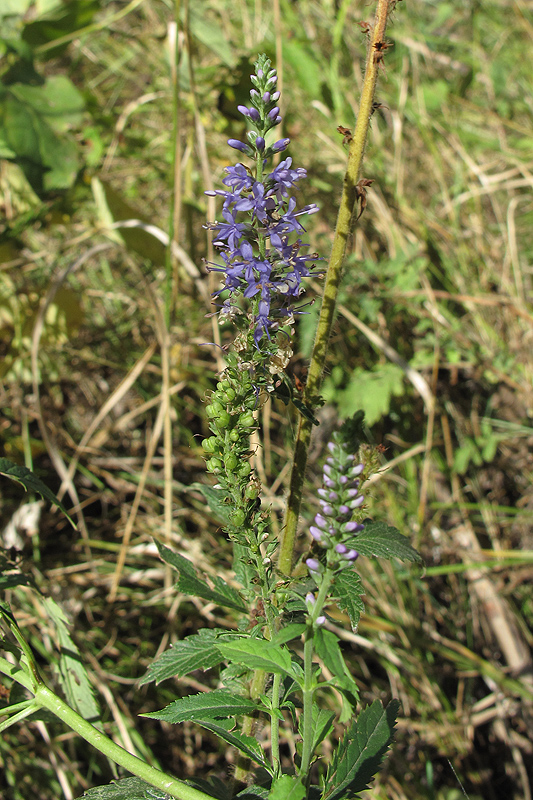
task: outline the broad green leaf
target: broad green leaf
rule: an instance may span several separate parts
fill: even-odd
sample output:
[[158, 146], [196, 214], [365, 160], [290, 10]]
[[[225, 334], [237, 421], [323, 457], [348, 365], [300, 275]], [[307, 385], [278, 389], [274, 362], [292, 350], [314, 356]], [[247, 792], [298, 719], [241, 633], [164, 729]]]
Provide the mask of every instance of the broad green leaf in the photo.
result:
[[45, 598], [43, 602], [48, 615], [53, 620], [61, 648], [58, 668], [61, 684], [67, 698], [68, 703], [86, 720], [99, 727], [100, 711], [94, 692], [78, 649], [70, 636], [67, 625], [68, 621], [63, 611], [52, 598]]
[[[176, 586], [178, 590], [188, 595], [200, 597], [221, 606], [231, 608], [245, 613], [247, 608], [239, 593], [218, 576], [209, 577], [199, 574], [194, 566], [190, 561], [164, 545], [156, 541], [159, 553], [163, 561], [176, 569], [180, 573]], [[213, 588], [207, 582], [209, 581]]]
[[278, 631], [274, 636], [272, 640], [272, 644], [281, 645], [300, 637], [306, 631], [306, 625], [303, 623], [291, 623]]
[[75, 530], [76, 526], [71, 518], [62, 504], [50, 489], [26, 467], [13, 464], [12, 462], [4, 458], [0, 458], [0, 475], [3, 475], [20, 484], [28, 491], [37, 493], [45, 499], [58, 507], [70, 522]]
[[146, 676], [141, 680], [141, 685], [154, 681], [158, 684], [164, 680], [175, 677], [182, 677], [197, 669], [206, 670], [219, 664], [223, 661], [222, 655], [215, 643], [217, 634], [217, 630], [202, 629], [198, 635], [191, 635], [180, 641], [176, 642], [155, 661], [151, 664]]
[[266, 760], [261, 747], [255, 738], [248, 736], [242, 734], [236, 730], [232, 730], [234, 723], [230, 720], [199, 720], [195, 723], [212, 732], [232, 746], [238, 749], [245, 755], [260, 765], [272, 774], [272, 769]]
[[155, 788], [138, 777], [127, 777], [106, 785], [97, 786], [86, 791], [81, 797], [87, 800], [168, 800], [168, 794], [161, 790]]
[[249, 669], [262, 669], [270, 673], [283, 673], [292, 674], [291, 661], [290, 655], [287, 649], [274, 645], [263, 639], [239, 639], [231, 643], [221, 643], [217, 645], [225, 659], [242, 664]]
[[364, 611], [364, 604], [360, 598], [364, 593], [363, 584], [358, 574], [352, 570], [345, 569], [336, 576], [332, 589], [332, 595], [335, 598], [340, 609], [348, 613], [353, 630], [356, 630], [359, 623], [360, 616]]
[[337, 389], [332, 378], [328, 378], [324, 383], [322, 392], [325, 399], [336, 403], [342, 416], [347, 418], [359, 410], [364, 411], [366, 424], [371, 426], [389, 412], [392, 397], [404, 395], [405, 390], [403, 369], [395, 364], [388, 363], [379, 366], [370, 372], [361, 368], [355, 368], [345, 389]]
[[320, 709], [314, 705], [313, 710], [313, 737], [312, 752], [314, 752], [320, 743], [328, 737], [333, 730], [333, 722], [335, 718], [335, 714], [324, 709]]
[[420, 554], [412, 547], [408, 539], [400, 533], [397, 529], [382, 522], [366, 523], [364, 530], [350, 543], [362, 556], [375, 556], [388, 559], [397, 558], [403, 561], [422, 562]]
[[288, 775], [282, 775], [281, 777], [273, 781], [270, 792], [268, 796], [268, 800], [302, 800], [306, 794], [306, 789], [299, 777]]
[[82, 95], [66, 75], [55, 75], [48, 78], [44, 84], [37, 86], [21, 83], [11, 84], [9, 90], [19, 101], [32, 108], [34, 112], [47, 122], [53, 130], [59, 133], [63, 133], [73, 126], [81, 123], [84, 107], [84, 100]]
[[222, 690], [216, 690], [178, 699], [160, 711], [140, 715], [145, 717], [163, 720], [170, 723], [175, 724], [187, 721], [195, 721], [199, 722], [211, 719], [225, 719], [241, 715], [250, 714], [258, 708], [257, 704], [247, 698]]
[[267, 788], [261, 786], [253, 785], [247, 787], [236, 795], [237, 800], [267, 800], [269, 792]]
[[378, 770], [382, 760], [393, 739], [396, 718], [400, 702], [393, 699], [384, 710], [380, 701], [376, 700], [362, 711], [357, 719], [346, 733], [338, 746], [328, 770], [326, 780], [326, 789], [322, 800], [348, 800], [367, 788], [369, 782]]

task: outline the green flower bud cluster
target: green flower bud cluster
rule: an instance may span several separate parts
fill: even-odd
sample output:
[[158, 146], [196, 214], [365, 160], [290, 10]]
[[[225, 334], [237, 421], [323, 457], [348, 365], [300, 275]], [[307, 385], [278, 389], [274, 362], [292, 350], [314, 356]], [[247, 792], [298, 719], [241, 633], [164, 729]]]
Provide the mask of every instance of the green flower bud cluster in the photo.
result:
[[211, 435], [203, 441], [202, 446], [207, 455], [206, 462], [207, 470], [217, 476], [219, 488], [226, 490], [227, 502], [231, 507], [230, 518], [232, 529], [228, 533], [233, 534], [244, 527], [250, 527], [255, 513], [259, 491], [258, 482], [254, 479], [250, 462], [249, 437], [255, 425], [253, 411], [257, 403], [256, 391], [249, 373], [230, 366], [226, 370], [210, 398], [206, 409]]

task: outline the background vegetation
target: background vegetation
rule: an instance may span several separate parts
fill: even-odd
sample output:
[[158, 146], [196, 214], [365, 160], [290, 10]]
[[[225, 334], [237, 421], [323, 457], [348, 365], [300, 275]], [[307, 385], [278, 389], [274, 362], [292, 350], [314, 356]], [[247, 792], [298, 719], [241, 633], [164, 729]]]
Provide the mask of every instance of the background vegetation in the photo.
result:
[[[177, 549], [214, 574], [229, 570], [230, 550], [207, 511], [197, 483], [206, 483], [199, 437], [207, 432], [201, 406], [221, 364], [215, 348], [203, 345], [227, 334], [207, 315], [213, 284], [201, 261], [211, 256], [204, 223], [217, 212], [202, 192], [218, 184], [232, 158], [225, 139], [243, 134], [236, 106], [246, 95], [251, 62], [264, 50], [283, 74], [284, 126], [294, 163], [309, 169], [301, 202], [318, 202], [322, 212], [309, 220], [311, 247], [327, 258], [347, 154], [336, 126], [353, 127], [367, 42], [360, 21], [372, 19], [373, 3], [325, 0], [281, 0], [279, 21], [273, 4], [256, 0], [196, 0], [176, 11], [170, 0], [34, 0], [3, 0], [1, 14], [0, 111], [0, 386], [2, 455], [32, 467], [79, 511], [79, 535], [46, 506], [23, 546], [27, 578], [62, 605], [102, 706], [104, 727], [124, 746], [182, 777], [212, 773], [225, 780], [227, 752], [192, 726], [171, 727], [135, 716], [161, 707], [181, 692], [178, 684], [138, 687], [151, 659], [172, 641], [215, 621], [220, 610], [176, 596], [151, 538], [166, 535]], [[527, 55], [533, 29], [525, 1], [409, 0], [394, 12], [366, 160], [364, 177], [374, 180], [350, 247], [325, 385], [321, 432], [325, 440], [338, 420], [364, 407], [372, 441], [384, 444], [384, 471], [367, 491], [369, 517], [391, 521], [421, 549], [426, 562], [424, 572], [361, 562], [360, 571], [367, 588], [366, 610], [356, 637], [338, 619], [365, 700], [398, 696], [402, 704], [395, 751], [368, 795], [373, 800], [457, 800], [466, 789], [471, 799], [532, 798], [532, 714], [533, 434], [531, 264], [533, 249], [533, 92]], [[0, 794], [8, 800], [73, 797], [113, 776], [110, 765], [50, 719], [13, 728], [0, 744]], [[266, 432], [256, 457], [268, 485], [267, 502], [280, 515], [288, 473], [295, 414], [275, 402], [262, 411]], [[44, 663], [55, 659], [58, 634], [40, 596], [18, 587], [10, 596]], [[299, 348], [287, 371], [296, 384], [304, 379], [317, 307], [299, 322]], [[312, 451], [306, 520], [312, 519], [323, 443], [318, 437]], [[7, 526], [21, 501], [17, 487], [2, 483], [1, 527]], [[162, 496], [171, 469], [173, 519], [164, 521]], [[160, 434], [166, 397], [171, 401], [172, 437]], [[118, 227], [120, 220], [138, 220], [152, 228]], [[176, 244], [170, 259], [164, 250], [169, 231]], [[212, 678], [199, 671], [194, 684], [199, 689]]]

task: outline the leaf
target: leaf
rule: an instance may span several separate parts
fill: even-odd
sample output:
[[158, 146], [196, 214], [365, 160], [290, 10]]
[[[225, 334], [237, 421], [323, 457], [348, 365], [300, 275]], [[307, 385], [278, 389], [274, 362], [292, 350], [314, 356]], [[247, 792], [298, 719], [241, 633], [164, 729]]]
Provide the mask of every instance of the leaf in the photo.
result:
[[162, 710], [140, 715], [145, 717], [163, 720], [172, 724], [176, 724], [186, 721], [194, 721], [199, 722], [211, 719], [225, 719], [241, 715], [250, 714], [259, 708], [256, 703], [247, 698], [222, 690], [216, 690], [186, 697], [176, 700]]
[[312, 752], [315, 752], [316, 749], [321, 742], [328, 737], [333, 730], [333, 722], [335, 718], [335, 714], [324, 709], [320, 709], [315, 706], [313, 708], [313, 735]]
[[262, 669], [270, 673], [283, 673], [292, 674], [292, 667], [290, 655], [287, 649], [274, 645], [263, 639], [240, 639], [231, 643], [221, 643], [217, 645], [225, 659], [245, 665], [249, 670]]
[[362, 556], [375, 556], [388, 559], [397, 558], [403, 561], [422, 562], [420, 554], [412, 547], [408, 539], [400, 533], [397, 529], [382, 522], [372, 522], [365, 525], [364, 530], [354, 539], [350, 543]]
[[52, 598], [44, 598], [44, 605], [49, 617], [53, 620], [61, 648], [58, 668], [61, 684], [70, 706], [77, 710], [80, 715], [97, 727], [100, 720], [100, 710], [91, 684], [77, 647], [71, 638], [67, 627], [68, 621], [63, 611]]
[[50, 502], [58, 507], [70, 522], [74, 529], [77, 529], [75, 524], [67, 512], [65, 508], [52, 491], [26, 467], [17, 465], [5, 458], [0, 458], [0, 475], [3, 475], [20, 484], [28, 491], [37, 493]]
[[318, 628], [315, 632], [314, 639], [314, 643], [317, 655], [321, 658], [325, 665], [340, 682], [345, 687], [349, 685], [351, 692], [357, 696], [358, 691], [357, 685], [350, 674], [346, 666], [339, 644], [338, 637], [333, 633], [323, 628]]
[[233, 723], [229, 720], [212, 721], [206, 720], [199, 720], [195, 723], [212, 732], [232, 746], [241, 751], [244, 755], [253, 760], [272, 774], [272, 768], [265, 759], [263, 751], [255, 738], [242, 734], [235, 730], [231, 730]]
[[393, 698], [385, 710], [379, 700], [375, 700], [372, 704], [364, 709], [340, 742], [328, 770], [325, 784], [327, 788], [322, 800], [348, 800], [367, 788], [369, 782], [378, 770], [382, 760], [393, 739], [396, 716], [399, 708], [399, 702]]
[[231, 608], [243, 612], [247, 611], [247, 607], [238, 592], [227, 584], [218, 575], [208, 578], [215, 588], [211, 589], [207, 582], [207, 575], [200, 576], [191, 562], [164, 545], [156, 541], [160, 556], [164, 562], [175, 568], [180, 573], [176, 586], [179, 591], [189, 595], [200, 597], [221, 606]]
[[371, 426], [389, 412], [392, 396], [402, 396], [405, 391], [403, 370], [398, 365], [388, 363], [379, 366], [374, 371], [368, 371], [361, 368], [356, 368], [350, 378], [347, 387], [339, 391], [331, 378], [325, 381], [322, 391], [325, 399], [336, 403], [342, 417], [349, 417], [359, 410], [364, 412], [367, 426]]
[[199, 490], [206, 500], [213, 515], [218, 522], [225, 527], [230, 526], [230, 515], [231, 507], [224, 501], [227, 495], [223, 489], [217, 489], [213, 487], [197, 483], [195, 483], [189, 488]]
[[359, 623], [360, 616], [364, 611], [364, 604], [360, 598], [364, 593], [363, 585], [359, 576], [355, 571], [345, 569], [336, 576], [332, 589], [332, 593], [340, 609], [347, 612], [351, 623], [352, 629], [355, 631]]
[[86, 791], [81, 797], [87, 800], [168, 800], [168, 794], [161, 790], [155, 788], [138, 777], [127, 777], [106, 785], [97, 786]]
[[306, 790], [300, 778], [288, 775], [283, 775], [272, 783], [270, 792], [268, 796], [268, 800], [302, 800], [306, 794]]
[[141, 685], [154, 681], [158, 684], [164, 680], [175, 677], [180, 678], [197, 669], [206, 670], [219, 664], [223, 661], [223, 656], [214, 642], [219, 631], [206, 629], [202, 629], [199, 634], [187, 636], [184, 640], [176, 642], [156, 660], [151, 664], [146, 675], [141, 681]]
[[300, 637], [305, 632], [306, 628], [305, 623], [291, 623], [280, 629], [271, 640], [272, 644], [281, 645]]

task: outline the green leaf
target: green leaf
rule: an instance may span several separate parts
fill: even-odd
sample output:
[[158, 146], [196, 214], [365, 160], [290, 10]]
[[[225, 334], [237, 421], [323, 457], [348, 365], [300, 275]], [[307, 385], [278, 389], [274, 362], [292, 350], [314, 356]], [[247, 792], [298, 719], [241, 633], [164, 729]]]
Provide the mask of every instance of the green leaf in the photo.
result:
[[405, 390], [403, 369], [395, 364], [388, 363], [379, 366], [374, 371], [368, 371], [357, 367], [352, 374], [345, 389], [338, 390], [331, 377], [325, 381], [322, 392], [325, 399], [336, 403], [342, 417], [349, 417], [359, 410], [364, 412], [367, 426], [371, 426], [389, 412], [392, 397], [404, 395]]
[[195, 723], [212, 732], [232, 746], [238, 749], [247, 757], [259, 764], [272, 775], [272, 768], [265, 759], [263, 751], [255, 738], [242, 734], [235, 730], [230, 730], [235, 724], [230, 720], [211, 721], [207, 720], [199, 720]]
[[356, 630], [359, 623], [361, 613], [364, 613], [364, 604], [360, 598], [364, 593], [363, 584], [358, 574], [352, 570], [345, 569], [336, 576], [332, 589], [332, 594], [336, 601], [340, 609], [348, 613], [353, 630]]
[[280, 673], [293, 674], [290, 655], [287, 649], [274, 645], [263, 639], [239, 639], [231, 643], [221, 643], [217, 645], [225, 659], [245, 665], [249, 670], [262, 669], [270, 673]]
[[[159, 542], [156, 541], [160, 556], [164, 562], [175, 568], [180, 574], [176, 586], [178, 590], [188, 595], [200, 597], [221, 606], [231, 608], [238, 611], [245, 612], [247, 607], [238, 592], [227, 584], [218, 576], [208, 577], [199, 575], [194, 566], [190, 561]], [[209, 587], [208, 580], [214, 587]]]
[[190, 486], [191, 489], [195, 489], [201, 492], [208, 504], [216, 520], [225, 527], [230, 526], [230, 515], [231, 507], [224, 501], [227, 495], [224, 490], [197, 483], [195, 483]]
[[272, 644], [281, 645], [300, 637], [306, 631], [306, 625], [303, 623], [291, 623], [278, 631], [271, 640]]
[[60, 501], [50, 489], [26, 467], [17, 465], [5, 458], [0, 458], [0, 475], [3, 475], [20, 484], [28, 491], [37, 493], [45, 499], [58, 507], [70, 522], [74, 529], [77, 529], [75, 524]]
[[366, 523], [364, 530], [354, 539], [350, 543], [362, 556], [375, 556], [388, 559], [397, 558], [403, 561], [422, 562], [420, 554], [412, 547], [408, 539], [400, 533], [397, 529], [382, 522]]
[[333, 730], [333, 722], [335, 718], [335, 714], [324, 709], [320, 709], [316, 706], [313, 706], [313, 733], [312, 752], [314, 752], [320, 743], [328, 737]]
[[199, 634], [188, 636], [184, 640], [176, 642], [156, 660], [151, 664], [146, 675], [141, 681], [141, 685], [154, 681], [158, 684], [164, 680], [176, 677], [180, 678], [197, 669], [206, 670], [219, 664], [223, 661], [223, 657], [215, 642], [219, 630], [201, 629]]
[[322, 800], [348, 800], [367, 788], [369, 782], [378, 770], [382, 760], [393, 739], [395, 722], [400, 702], [394, 699], [384, 708], [379, 700], [374, 701], [371, 706], [365, 708], [347, 732], [338, 746], [328, 770], [326, 780], [326, 790]]
[[168, 800], [168, 794], [161, 790], [155, 788], [138, 777], [127, 777], [106, 785], [97, 786], [86, 791], [81, 797], [87, 800]]
[[199, 722], [212, 719], [225, 719], [241, 715], [249, 714], [259, 708], [257, 704], [247, 698], [222, 690], [216, 690], [186, 697], [176, 700], [162, 710], [140, 715], [145, 717], [163, 720], [172, 724], [176, 724], [186, 721], [194, 721]]
[[357, 685], [350, 674], [343, 657], [339, 644], [338, 637], [333, 633], [323, 628], [319, 628], [315, 631], [314, 642], [316, 653], [330, 671], [340, 682], [344, 688], [350, 685], [350, 691], [357, 696], [358, 692]]
[[299, 777], [287, 775], [282, 775], [281, 777], [273, 781], [270, 792], [268, 796], [268, 800], [302, 800], [306, 794], [306, 789]]
[[97, 727], [100, 720], [100, 710], [91, 684], [77, 647], [71, 638], [67, 627], [68, 621], [63, 611], [52, 598], [44, 598], [44, 605], [49, 617], [53, 620], [61, 648], [58, 668], [61, 684], [70, 706], [77, 710], [80, 715]]

